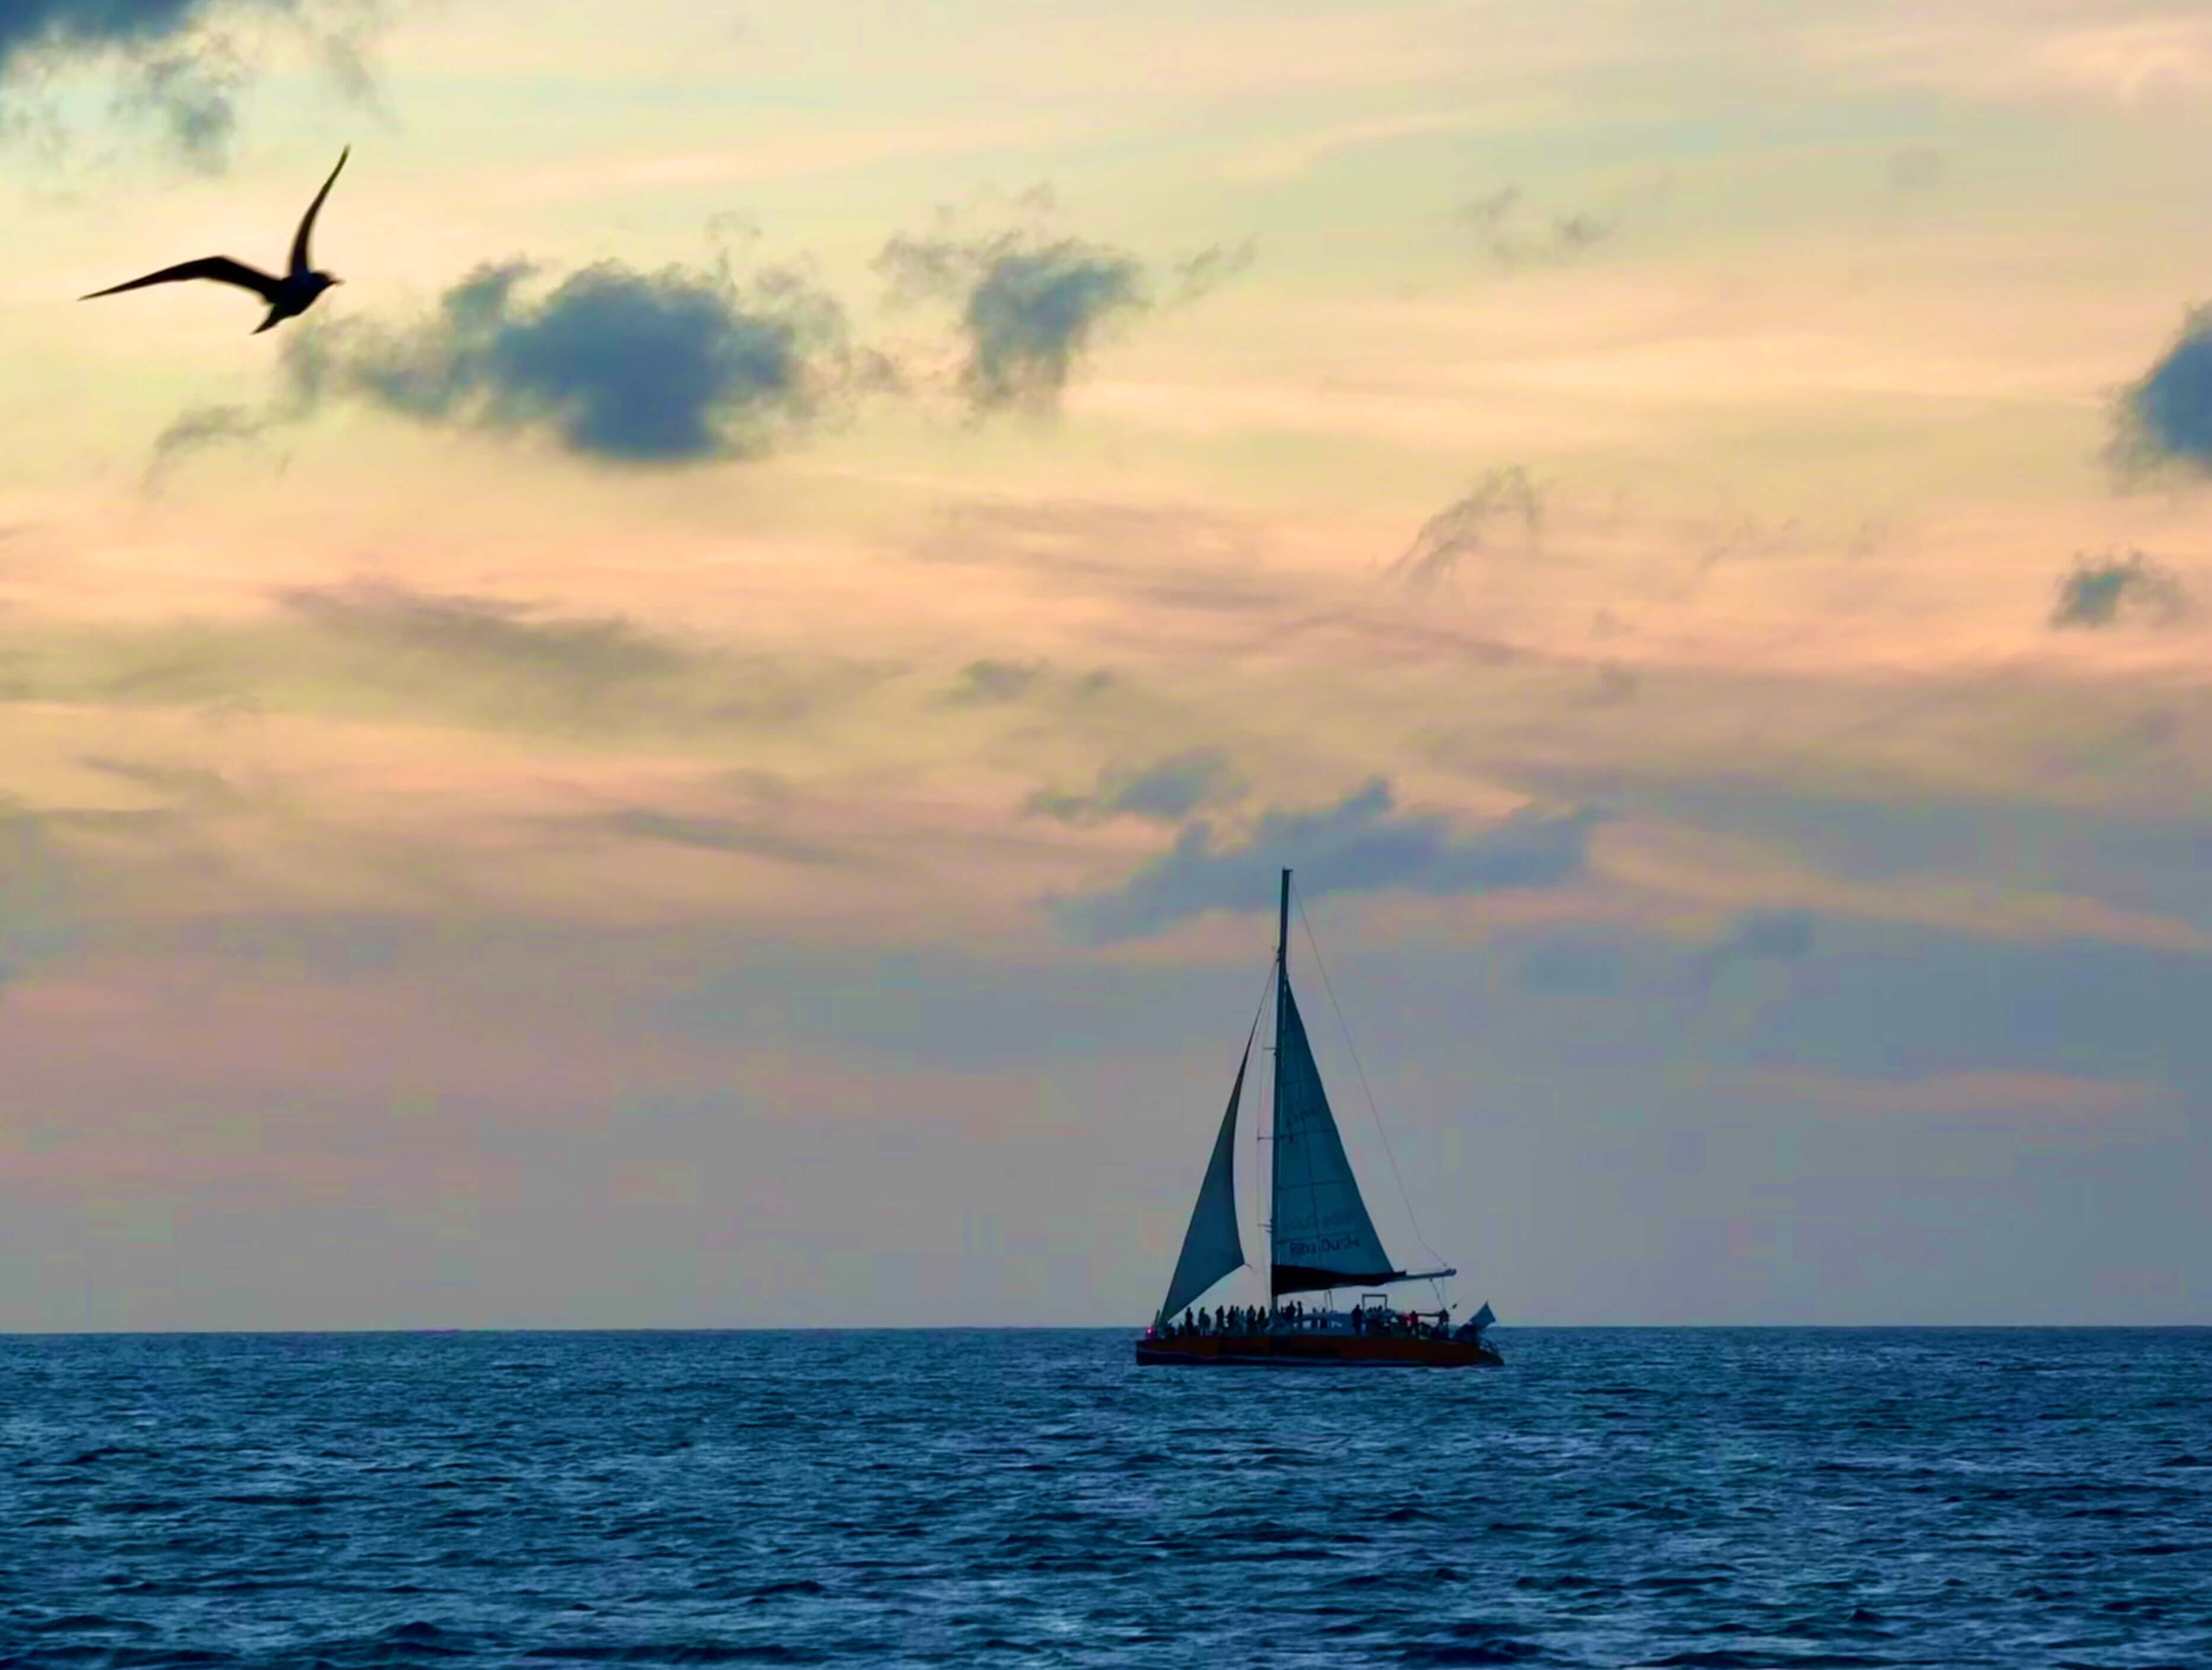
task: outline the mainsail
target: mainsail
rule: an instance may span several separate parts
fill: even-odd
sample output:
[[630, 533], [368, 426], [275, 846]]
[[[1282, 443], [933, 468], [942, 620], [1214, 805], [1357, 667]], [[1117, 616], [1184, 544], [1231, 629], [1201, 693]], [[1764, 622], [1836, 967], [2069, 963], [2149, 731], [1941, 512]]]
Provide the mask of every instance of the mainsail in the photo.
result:
[[1164, 1318], [1176, 1315], [1223, 1278], [1245, 1263], [1239, 1235], [1233, 1176], [1237, 1120], [1252, 1042], [1249, 1038], [1163, 1309]]
[[1279, 950], [1272, 1241], [1273, 1290], [1276, 1295], [1384, 1282], [1402, 1278], [1380, 1243], [1346, 1156]]

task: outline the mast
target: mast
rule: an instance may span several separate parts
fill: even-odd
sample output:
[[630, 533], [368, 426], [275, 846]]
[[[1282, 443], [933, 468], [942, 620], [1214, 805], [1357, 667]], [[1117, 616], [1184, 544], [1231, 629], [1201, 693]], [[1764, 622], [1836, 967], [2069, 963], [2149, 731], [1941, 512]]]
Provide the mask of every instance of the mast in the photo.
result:
[[[1271, 1120], [1279, 1120], [1284, 1066], [1283, 1041], [1285, 1006], [1284, 997], [1286, 988], [1287, 924], [1291, 871], [1286, 866], [1281, 870], [1279, 914], [1279, 935], [1276, 975], [1276, 1041], [1270, 1108]], [[1272, 1319], [1276, 1306], [1275, 1272], [1273, 1252], [1273, 1210], [1270, 1213], [1268, 1267], [1269, 1315]], [[1269, 1199], [1273, 1200], [1274, 1168], [1279, 1162], [1279, 1140], [1270, 1143], [1269, 1168]]]

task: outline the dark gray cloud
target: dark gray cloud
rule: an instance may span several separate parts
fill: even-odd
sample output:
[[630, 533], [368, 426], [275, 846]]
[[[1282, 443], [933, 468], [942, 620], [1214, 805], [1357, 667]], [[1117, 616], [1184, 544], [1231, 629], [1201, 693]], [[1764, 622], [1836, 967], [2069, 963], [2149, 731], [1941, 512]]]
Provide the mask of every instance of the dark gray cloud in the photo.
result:
[[648, 465], [758, 455], [813, 421], [828, 404], [865, 376], [864, 357], [850, 352], [841, 307], [797, 273], [771, 270], [742, 284], [728, 272], [671, 267], [647, 273], [610, 261], [570, 273], [534, 300], [525, 288], [538, 270], [526, 261], [483, 266], [448, 289], [428, 317], [398, 328], [353, 319], [304, 330], [291, 339], [283, 360], [294, 410], [302, 412], [333, 398], [359, 398], [423, 423], [550, 433], [566, 451], [592, 458]]
[[1523, 541], [1532, 544], [1541, 535], [1542, 499], [1522, 465], [1511, 465], [1490, 471], [1470, 492], [1425, 522], [1411, 544], [1390, 566], [1389, 575], [1416, 589], [1425, 589], [1453, 577], [1462, 560], [1483, 549], [1497, 524], [1518, 524]]
[[123, 73], [114, 102], [118, 113], [153, 117], [185, 161], [211, 172], [225, 165], [237, 124], [237, 100], [252, 71], [239, 45], [259, 24], [279, 24], [319, 46], [325, 69], [343, 92], [359, 99], [370, 91], [362, 40], [380, 9], [378, 0], [0, 0], [0, 82], [19, 90], [57, 64], [90, 59], [112, 60]]
[[171, 42], [198, 27], [216, 8], [215, 0], [5, 0], [0, 6], [0, 70], [13, 70], [22, 59], [43, 53], [65, 54], [118, 48], [143, 51]]
[[1211, 909], [1254, 910], [1272, 903], [1280, 868], [1294, 867], [1305, 896], [1389, 890], [1451, 895], [1561, 885], [1585, 872], [1589, 832], [1601, 815], [1588, 807], [1565, 813], [1524, 811], [1480, 833], [1457, 837], [1442, 815], [1395, 812], [1389, 784], [1377, 778], [1332, 807], [1316, 812], [1269, 811], [1242, 847], [1216, 847], [1212, 828], [1203, 822], [1185, 825], [1171, 851], [1144, 866], [1117, 890], [1054, 903], [1054, 913], [1064, 929], [1095, 944], [1141, 937]]
[[2173, 467], [2200, 472], [2212, 471], [2212, 307], [2191, 308], [2173, 343], [2140, 380], [2121, 391], [2114, 411], [2114, 432], [2107, 457], [2124, 474]]
[[1125, 816], [1168, 823], [1180, 822], [1204, 806], [1232, 800], [1243, 792], [1243, 784], [1225, 756], [1217, 750], [1201, 749], [1181, 753], [1139, 768], [1111, 768], [1102, 774], [1097, 789], [1090, 795], [1042, 789], [1030, 798], [1026, 810], [1073, 823], [1095, 823]]
[[[957, 305], [967, 353], [959, 376], [963, 392], [978, 412], [1018, 406], [1044, 411], [1054, 408], [1076, 366], [1108, 322], [1150, 305], [1145, 267], [1136, 257], [1108, 246], [1068, 238], [1048, 240], [1024, 229], [984, 239], [897, 234], [885, 245], [876, 264], [890, 282], [894, 300], [946, 299]], [[1186, 292], [1225, 276], [1226, 257], [1215, 257], [1209, 274], [1205, 256], [1183, 275]]]
[[2050, 620], [2053, 629], [2096, 629], [2117, 625], [2124, 613], [2171, 621], [2186, 611], [2186, 595], [2177, 577], [2138, 550], [2125, 557], [2077, 558], [2071, 570], [2061, 579]]

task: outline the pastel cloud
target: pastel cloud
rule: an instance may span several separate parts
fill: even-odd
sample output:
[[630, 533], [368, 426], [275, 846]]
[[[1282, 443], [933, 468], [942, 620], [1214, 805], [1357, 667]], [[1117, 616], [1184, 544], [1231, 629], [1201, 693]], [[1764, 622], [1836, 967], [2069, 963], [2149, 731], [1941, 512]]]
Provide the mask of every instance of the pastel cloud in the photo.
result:
[[1083, 795], [1050, 789], [1037, 791], [1026, 804], [1029, 810], [1071, 823], [1095, 823], [1124, 816], [1163, 822], [1179, 822], [1206, 805], [1233, 799], [1243, 786], [1226, 756], [1216, 748], [1189, 750], [1139, 768], [1115, 767], [1102, 773], [1095, 792]]
[[96, 623], [52, 623], [14, 635], [8, 699], [16, 705], [61, 703], [112, 713], [242, 711], [340, 720], [428, 719], [456, 728], [575, 736], [650, 735], [670, 740], [785, 727], [878, 681], [884, 670], [842, 655], [780, 654], [663, 628], [618, 612], [574, 611], [533, 602], [360, 578], [279, 589], [263, 609], [245, 616]]

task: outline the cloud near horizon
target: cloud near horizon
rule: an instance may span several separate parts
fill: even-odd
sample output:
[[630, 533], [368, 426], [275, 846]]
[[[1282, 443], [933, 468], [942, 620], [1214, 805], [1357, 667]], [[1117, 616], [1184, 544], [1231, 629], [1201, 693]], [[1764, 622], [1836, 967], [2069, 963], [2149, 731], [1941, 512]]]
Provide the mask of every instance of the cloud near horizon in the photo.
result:
[[520, 259], [482, 266], [447, 289], [428, 316], [400, 328], [352, 319], [303, 331], [288, 344], [283, 361], [293, 410], [304, 412], [333, 398], [356, 398], [422, 423], [499, 432], [542, 430], [571, 455], [625, 465], [677, 465], [760, 455], [811, 425], [849, 385], [854, 368], [840, 305], [797, 273], [770, 270], [744, 286], [726, 272], [671, 266], [650, 273], [606, 261], [568, 274], [535, 300], [524, 292], [538, 267]]
[[1452, 896], [1559, 886], [1586, 873], [1589, 833], [1602, 814], [1589, 806], [1562, 813], [1522, 811], [1482, 831], [1459, 837], [1442, 814], [1396, 812], [1389, 783], [1377, 777], [1320, 812], [1267, 811], [1243, 847], [1217, 847], [1212, 825], [1200, 822], [1185, 825], [1170, 852], [1144, 865], [1120, 888], [1054, 903], [1054, 914], [1064, 930], [1094, 944], [1140, 938], [1212, 909], [1253, 910], [1273, 903], [1281, 868], [1292, 868], [1304, 896], [1393, 890]]

